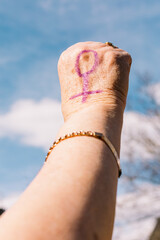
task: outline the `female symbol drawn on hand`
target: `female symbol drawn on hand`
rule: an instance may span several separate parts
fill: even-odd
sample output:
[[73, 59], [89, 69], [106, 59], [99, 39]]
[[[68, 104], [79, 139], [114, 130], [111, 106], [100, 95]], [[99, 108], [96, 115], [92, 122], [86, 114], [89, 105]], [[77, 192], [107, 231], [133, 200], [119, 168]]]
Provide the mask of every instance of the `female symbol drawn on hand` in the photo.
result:
[[[84, 96], [82, 98], [82, 103], [85, 103], [87, 99], [87, 97], [89, 94], [93, 94], [102, 92], [101, 90], [93, 91], [88, 91], [89, 79], [89, 74], [90, 74], [95, 70], [99, 63], [98, 55], [96, 51], [92, 50], [85, 50], [81, 51], [77, 57], [75, 67], [75, 69], [79, 77], [82, 77], [83, 81], [83, 92], [78, 94], [71, 97], [70, 99], [73, 99], [80, 96]], [[94, 54], [95, 60], [93, 67], [88, 71], [84, 73], [81, 73], [79, 65], [80, 58], [83, 53], [89, 53], [87, 52], [92, 52]]]

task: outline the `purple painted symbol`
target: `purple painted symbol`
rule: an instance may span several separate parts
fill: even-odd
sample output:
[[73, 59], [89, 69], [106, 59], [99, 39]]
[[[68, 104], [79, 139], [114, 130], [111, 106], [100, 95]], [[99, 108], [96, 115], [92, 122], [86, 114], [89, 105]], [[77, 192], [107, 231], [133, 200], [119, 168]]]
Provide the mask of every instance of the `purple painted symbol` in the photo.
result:
[[[83, 81], [83, 92], [78, 94], [71, 97], [70, 99], [73, 99], [80, 96], [84, 96], [82, 98], [82, 103], [85, 103], [88, 95], [91, 94], [99, 93], [103, 91], [99, 90], [95, 91], [88, 91], [89, 79], [89, 74], [90, 74], [95, 70], [99, 63], [98, 55], [96, 51], [92, 50], [84, 50], [82, 51], [81, 51], [77, 57], [75, 67], [75, 69], [79, 77], [82, 77]], [[87, 52], [92, 52], [94, 54], [95, 60], [94, 64], [90, 70], [84, 73], [81, 73], [79, 65], [80, 58], [83, 53], [89, 53]]]

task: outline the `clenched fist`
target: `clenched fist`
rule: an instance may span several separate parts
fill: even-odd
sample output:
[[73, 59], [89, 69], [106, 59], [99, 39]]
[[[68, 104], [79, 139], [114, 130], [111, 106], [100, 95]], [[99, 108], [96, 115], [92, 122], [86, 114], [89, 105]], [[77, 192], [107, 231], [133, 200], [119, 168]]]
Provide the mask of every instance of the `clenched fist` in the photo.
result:
[[128, 89], [128, 85], [129, 75], [131, 63], [131, 56], [125, 51], [103, 43], [97, 42], [80, 42], [70, 47], [61, 54], [58, 64], [58, 70], [61, 88], [62, 106], [62, 112], [65, 120], [69, 118], [73, 113], [78, 111], [83, 108], [87, 107], [91, 105], [96, 104], [108, 105], [113, 108], [118, 106], [123, 109], [125, 108]]

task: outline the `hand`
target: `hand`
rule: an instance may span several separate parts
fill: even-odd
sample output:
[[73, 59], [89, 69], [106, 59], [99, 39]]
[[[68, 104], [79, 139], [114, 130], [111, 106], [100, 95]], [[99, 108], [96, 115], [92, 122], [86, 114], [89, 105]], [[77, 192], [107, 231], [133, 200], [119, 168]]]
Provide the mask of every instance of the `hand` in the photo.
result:
[[128, 89], [128, 85], [129, 75], [131, 63], [131, 56], [126, 52], [118, 48], [115, 48], [106, 44], [97, 42], [80, 42], [70, 47], [61, 54], [58, 64], [58, 70], [61, 87], [62, 107], [62, 112], [65, 120], [69, 118], [72, 114], [78, 111], [83, 108], [87, 107], [94, 104], [98, 104], [105, 105], [112, 108], [116, 107], [125, 108]]

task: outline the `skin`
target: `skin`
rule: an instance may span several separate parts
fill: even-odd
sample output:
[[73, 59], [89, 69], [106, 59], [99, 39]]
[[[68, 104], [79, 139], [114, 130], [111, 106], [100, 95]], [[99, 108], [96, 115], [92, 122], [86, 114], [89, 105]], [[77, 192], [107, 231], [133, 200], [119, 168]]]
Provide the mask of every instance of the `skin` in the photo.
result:
[[[62, 107], [62, 112], [65, 120], [73, 113], [78, 111], [78, 110], [98, 102], [100, 104], [112, 106], [114, 107], [118, 105], [124, 110], [126, 103], [126, 99], [128, 91], [128, 85], [129, 73], [132, 60], [130, 55], [125, 51], [118, 48], [114, 48], [103, 43], [91, 42], [80, 42], [70, 47], [65, 51], [61, 55], [58, 64], [58, 70], [60, 83], [61, 87]], [[91, 49], [97, 52], [99, 60], [99, 64], [97, 68], [89, 77], [89, 90], [103, 90], [102, 93], [90, 95], [87, 102], [85, 104], [81, 104], [81, 98], [74, 98], [71, 103], [69, 100], [71, 96], [76, 94], [82, 92], [83, 85], [82, 78], [77, 76], [77, 73], [75, 69], [75, 65], [78, 54], [82, 51], [87, 49]], [[93, 53], [87, 53], [82, 55], [79, 63], [81, 72], [82, 73], [89, 71], [92, 67], [94, 63], [95, 58]]]
[[[79, 240], [83, 239], [88, 240], [111, 240], [114, 221], [116, 197], [118, 173], [117, 166], [113, 155], [109, 148], [101, 141], [97, 139], [83, 136], [65, 140], [56, 146], [49, 156], [47, 161], [35, 178], [20, 197], [16, 204], [3, 214], [0, 220], [0, 239], [11, 240], [57, 240]], [[120, 49], [116, 49], [102, 43], [92, 42], [76, 43], [61, 54], [58, 64], [58, 70], [61, 87], [62, 101], [62, 111], [64, 118], [64, 124], [58, 133], [57, 138], [71, 132], [81, 130], [88, 131], [88, 130], [100, 132], [107, 136], [115, 147], [118, 153], [120, 152], [120, 140], [123, 117], [127, 94], [129, 74], [131, 63], [131, 58], [128, 53]], [[99, 89], [104, 91], [96, 94], [89, 94], [84, 104], [81, 96], [70, 100], [70, 97], [82, 92], [83, 86], [82, 78], [78, 76], [75, 70], [75, 65], [76, 59], [79, 53], [87, 49], [91, 49], [97, 52], [99, 59], [99, 64], [97, 68], [89, 77], [89, 91], [93, 91]], [[86, 52], [81, 57], [79, 65], [82, 73], [90, 70], [94, 63], [94, 56], [92, 52], [88, 53]]]
[[[97, 52], [92, 50], [85, 50], [81, 51], [77, 57], [75, 67], [75, 69], [79, 77], [81, 77], [83, 80], [83, 92], [79, 94], [73, 96], [69, 99], [74, 99], [76, 97], [82, 96], [82, 103], [85, 103], [87, 99], [87, 97], [89, 94], [93, 94], [102, 92], [102, 90], [90, 91], [88, 91], [89, 79], [89, 75], [94, 72], [99, 64], [99, 60]], [[79, 67], [80, 59], [81, 55], [85, 53], [90, 53], [91, 51], [94, 55], [95, 60], [93, 65], [92, 67], [89, 71], [82, 73], [81, 72], [80, 65]], [[89, 59], [89, 55], [84, 57], [88, 61]]]

